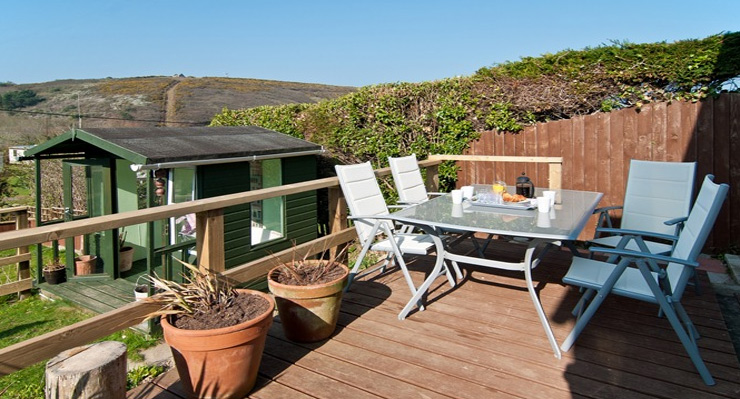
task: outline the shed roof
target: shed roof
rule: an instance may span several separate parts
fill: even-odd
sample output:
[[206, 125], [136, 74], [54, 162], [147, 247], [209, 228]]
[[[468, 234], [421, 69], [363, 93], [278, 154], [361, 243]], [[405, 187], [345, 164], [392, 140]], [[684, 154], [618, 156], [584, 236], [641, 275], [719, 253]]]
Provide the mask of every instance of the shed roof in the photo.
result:
[[281, 133], [256, 126], [242, 126], [240, 127], [145, 127], [123, 128], [96, 128], [74, 129], [34, 147], [26, 152], [26, 156], [42, 158], [60, 154], [91, 153], [102, 150], [128, 160], [135, 164], [146, 165], [179, 162], [205, 161], [223, 159], [253, 157], [268, 158], [273, 154], [277, 159], [281, 154], [296, 153], [318, 153], [322, 146]]

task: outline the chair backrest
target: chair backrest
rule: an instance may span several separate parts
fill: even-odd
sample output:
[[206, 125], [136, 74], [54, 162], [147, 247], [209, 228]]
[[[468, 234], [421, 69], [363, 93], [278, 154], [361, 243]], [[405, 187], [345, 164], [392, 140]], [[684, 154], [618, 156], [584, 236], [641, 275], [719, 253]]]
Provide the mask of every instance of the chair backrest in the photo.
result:
[[[365, 216], [388, 215], [389, 211], [379, 186], [370, 162], [351, 165], [336, 165], [335, 169], [350, 212], [354, 216]], [[368, 239], [372, 238], [370, 234], [375, 221], [358, 220], [354, 220], [355, 225], [359, 239], [364, 243]]]
[[696, 162], [668, 162], [631, 160], [622, 213], [621, 228], [626, 229], [639, 230], [672, 235], [676, 233], [675, 226], [668, 226], [663, 223], [667, 220], [687, 216], [690, 210], [694, 187]]
[[[680, 259], [695, 261], [698, 257], [712, 229], [729, 189], [728, 184], [717, 184], [713, 182], [714, 175], [706, 175], [697, 198], [685, 224], [679, 235], [679, 238], [670, 256]], [[693, 268], [675, 263], [670, 263], [667, 268], [667, 272], [674, 298], [680, 300], [687, 282], [691, 277]]]
[[399, 202], [406, 203], [418, 203], [428, 200], [428, 195], [417, 161], [415, 154], [412, 154], [404, 157], [390, 157], [388, 158], [395, 186], [397, 190], [399, 198]]

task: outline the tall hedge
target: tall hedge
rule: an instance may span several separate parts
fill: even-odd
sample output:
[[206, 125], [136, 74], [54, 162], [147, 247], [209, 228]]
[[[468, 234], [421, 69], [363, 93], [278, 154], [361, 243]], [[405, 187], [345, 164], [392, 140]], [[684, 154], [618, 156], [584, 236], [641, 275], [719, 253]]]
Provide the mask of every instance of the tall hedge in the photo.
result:
[[[460, 154], [481, 131], [495, 129], [518, 133], [526, 124], [627, 107], [638, 107], [649, 101], [696, 100], [727, 90], [737, 91], [737, 86], [730, 80], [740, 75], [740, 32], [716, 34], [700, 40], [644, 44], [616, 43], [577, 51], [568, 50], [482, 68], [472, 76], [419, 83], [395, 83], [366, 86], [342, 97], [313, 104], [270, 106], [239, 110], [225, 109], [212, 120], [212, 125], [259, 125], [324, 145], [339, 162], [352, 163], [370, 160], [375, 167], [387, 166], [387, 157], [415, 153], [422, 159], [431, 153]], [[440, 169], [442, 184], [454, 181], [455, 168], [449, 164]]]

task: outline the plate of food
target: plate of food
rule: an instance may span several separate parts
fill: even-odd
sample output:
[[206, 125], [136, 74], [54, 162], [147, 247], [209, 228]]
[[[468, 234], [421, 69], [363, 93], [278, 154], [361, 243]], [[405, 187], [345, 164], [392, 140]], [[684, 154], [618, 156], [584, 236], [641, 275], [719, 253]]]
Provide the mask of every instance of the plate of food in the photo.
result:
[[534, 201], [521, 195], [505, 193], [502, 195], [503, 201], [501, 202], [494, 201], [488, 196], [482, 196], [474, 197], [470, 204], [480, 206], [512, 209], [520, 209], [527, 210], [536, 208]]
[[529, 199], [522, 195], [518, 194], [503, 193], [502, 198], [504, 203], [513, 204], [517, 204], [529, 201]]

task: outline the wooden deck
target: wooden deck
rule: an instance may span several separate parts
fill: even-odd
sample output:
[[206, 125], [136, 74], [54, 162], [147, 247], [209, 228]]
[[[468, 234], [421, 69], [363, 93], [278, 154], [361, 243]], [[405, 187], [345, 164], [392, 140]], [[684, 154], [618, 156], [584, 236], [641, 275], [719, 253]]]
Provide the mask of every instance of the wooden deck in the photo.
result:
[[84, 308], [100, 314], [119, 308], [135, 300], [133, 291], [138, 277], [145, 274], [146, 266], [144, 261], [135, 262], [134, 267], [121, 278], [115, 279], [102, 274], [98, 275], [72, 278], [65, 282], [57, 285], [51, 285], [47, 283], [38, 284], [38, 288], [44, 293], [57, 297], [63, 298]]
[[[714, 294], [705, 274], [701, 274], [702, 295], [697, 296], [692, 290], [685, 295], [683, 303], [703, 337], [700, 341], [701, 353], [717, 382], [712, 388], [704, 385], [667, 321], [657, 318], [657, 307], [625, 298], [610, 296], [572, 349], [559, 360], [554, 357], [529, 297], [521, 274], [467, 269], [464, 281], [452, 290], [442, 277], [431, 289], [425, 311], [411, 313], [405, 321], [399, 321], [396, 316], [410, 295], [400, 272], [394, 270], [379, 278], [356, 282], [343, 301], [340, 325], [332, 339], [316, 344], [297, 344], [285, 340], [277, 317], [269, 335], [257, 385], [249, 397], [266, 399], [289, 398], [596, 398], [740, 398], [740, 366]], [[559, 282], [571, 258], [568, 251], [550, 251], [534, 274], [543, 305], [560, 343], [575, 323], [570, 311], [578, 297], [578, 291]], [[183, 397], [176, 371], [170, 371], [149, 383], [129, 392], [127, 398], [166, 399]], [[504, 256], [519, 257], [520, 245], [497, 242], [488, 249]], [[416, 279], [420, 282], [431, 258], [423, 257], [411, 264]]]

